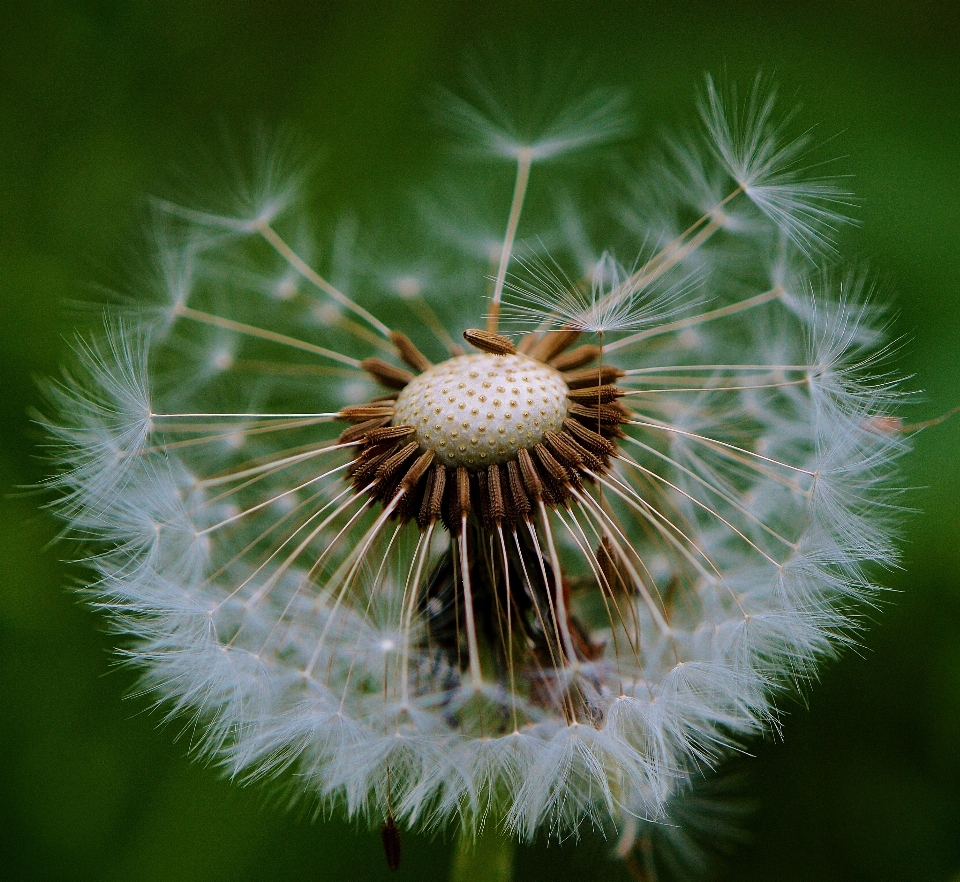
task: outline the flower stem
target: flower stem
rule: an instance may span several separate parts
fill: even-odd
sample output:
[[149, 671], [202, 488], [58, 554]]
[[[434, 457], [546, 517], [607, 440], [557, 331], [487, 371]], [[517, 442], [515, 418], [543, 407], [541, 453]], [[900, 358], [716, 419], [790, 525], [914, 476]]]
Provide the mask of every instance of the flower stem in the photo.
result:
[[513, 875], [513, 862], [516, 845], [512, 839], [504, 836], [492, 824], [488, 824], [474, 837], [461, 834], [458, 839], [450, 873], [450, 882], [511, 882]]

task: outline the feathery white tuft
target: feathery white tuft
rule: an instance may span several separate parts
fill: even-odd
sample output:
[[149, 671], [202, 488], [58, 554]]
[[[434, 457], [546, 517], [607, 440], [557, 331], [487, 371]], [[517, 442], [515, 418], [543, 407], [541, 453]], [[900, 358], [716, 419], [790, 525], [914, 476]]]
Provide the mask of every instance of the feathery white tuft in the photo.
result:
[[[423, 208], [404, 219], [407, 250], [378, 250], [361, 217], [345, 216], [333, 234], [315, 240], [294, 207], [295, 186], [277, 185], [272, 166], [234, 213], [161, 205], [152, 298], [77, 348], [77, 366], [49, 388], [57, 510], [92, 572], [88, 595], [109, 615], [164, 714], [196, 724], [202, 751], [242, 781], [291, 770], [311, 797], [377, 824], [387, 816], [418, 827], [499, 825], [520, 837], [573, 835], [584, 826], [621, 829], [627, 847], [666, 818], [700, 825], [684, 794], [702, 772], [755, 732], [780, 728], [776, 696], [814, 676], [817, 663], [853, 639], [860, 607], [879, 602], [872, 569], [895, 563], [893, 467], [907, 445], [893, 418], [902, 399], [862, 273], [824, 274], [809, 267], [845, 199], [830, 183], [803, 175], [800, 140], [784, 140], [771, 95], [756, 84], [746, 105], [724, 100], [709, 80], [702, 107], [709, 141], [680, 147], [654, 174], [657, 183], [588, 194], [552, 186], [550, 159], [606, 144], [624, 133], [621, 93], [589, 90], [571, 101], [512, 99], [479, 84], [473, 102], [449, 98], [450, 123], [473, 150], [517, 163], [509, 215], [494, 226]], [[341, 440], [343, 407], [368, 401], [378, 425], [396, 417], [390, 384], [418, 391], [416, 443], [396, 456], [428, 455], [501, 432], [504, 458], [520, 456], [513, 425], [550, 445], [575, 410], [562, 402], [538, 416], [534, 385], [550, 382], [590, 406], [590, 381], [576, 372], [591, 362], [614, 374], [619, 426], [606, 446], [597, 426], [580, 423], [580, 477], [562, 486], [555, 455], [532, 448], [552, 477], [540, 488], [527, 467], [528, 512], [467, 510], [430, 517], [422, 484], [399, 485], [391, 498], [371, 490], [395, 466], [383, 459], [368, 480], [353, 462], [369, 428]], [[513, 348], [498, 332], [501, 319], [525, 330], [515, 362], [546, 361], [515, 387], [487, 367]], [[431, 363], [466, 366], [447, 391], [410, 377]], [[447, 457], [463, 492], [488, 480], [466, 452]], [[489, 188], [464, 175], [455, 205], [485, 204]], [[460, 363], [462, 333], [486, 317], [488, 330], [467, 335], [488, 353]], [[584, 335], [580, 349], [557, 355], [544, 331]]]
[[810, 254], [823, 247], [830, 247], [834, 229], [847, 220], [844, 212], [851, 207], [851, 196], [830, 176], [812, 176], [810, 168], [803, 166], [803, 156], [810, 148], [810, 131], [796, 137], [784, 136], [791, 119], [789, 115], [778, 114], [775, 92], [758, 77], [745, 101], [741, 101], [732, 86], [725, 95], [708, 76], [701, 100], [701, 117], [712, 141], [711, 146], [729, 174], [754, 204], [805, 253]]

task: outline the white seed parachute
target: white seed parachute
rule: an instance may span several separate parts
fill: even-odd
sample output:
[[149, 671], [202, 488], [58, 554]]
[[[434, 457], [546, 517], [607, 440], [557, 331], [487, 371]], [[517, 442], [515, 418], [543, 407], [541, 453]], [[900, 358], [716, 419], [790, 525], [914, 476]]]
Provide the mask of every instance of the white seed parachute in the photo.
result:
[[[876, 601], [869, 566], [893, 562], [891, 469], [906, 442], [887, 427], [900, 393], [883, 366], [882, 332], [862, 277], [825, 272], [817, 265], [846, 197], [828, 181], [804, 177], [799, 141], [787, 139], [770, 94], [758, 88], [740, 105], [709, 84], [703, 102], [704, 140], [673, 140], [664, 159], [594, 192], [575, 181], [583, 166], [555, 162], [575, 154], [583, 161], [627, 132], [622, 95], [597, 91], [540, 116], [534, 132], [490, 94], [449, 100], [450, 119], [470, 157], [486, 161], [460, 173], [451, 198], [421, 197], [405, 219], [409, 234], [387, 248], [359, 222], [346, 223], [353, 244], [309, 247], [292, 187], [267, 183], [257, 203], [234, 215], [161, 204], [157, 298], [115, 310], [101, 339], [79, 345], [76, 366], [51, 388], [56, 507], [92, 572], [88, 594], [127, 636], [124, 651], [169, 713], [198, 719], [205, 751], [235, 776], [255, 778], [294, 768], [309, 795], [372, 821], [429, 828], [455, 821], [470, 830], [488, 818], [524, 839], [542, 831], [566, 836], [588, 824], [636, 831], [741, 739], [778, 723], [774, 699], [853, 633], [858, 606]], [[500, 162], [512, 168], [498, 216], [486, 223]]]

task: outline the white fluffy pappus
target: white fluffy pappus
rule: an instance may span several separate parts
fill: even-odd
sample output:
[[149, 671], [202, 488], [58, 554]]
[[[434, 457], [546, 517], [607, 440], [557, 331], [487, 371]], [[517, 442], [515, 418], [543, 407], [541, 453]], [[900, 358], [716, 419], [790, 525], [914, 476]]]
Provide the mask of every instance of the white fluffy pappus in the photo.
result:
[[[450, 98], [450, 119], [470, 153], [513, 168], [496, 248], [478, 248], [476, 232], [428, 210], [407, 251], [379, 261], [362, 224], [351, 217], [307, 262], [306, 223], [286, 186], [238, 217], [158, 203], [161, 280], [154, 301], [124, 308], [50, 392], [58, 511], [93, 572], [88, 594], [127, 638], [124, 651], [169, 714], [197, 720], [204, 750], [235, 776], [254, 779], [293, 768], [306, 793], [376, 823], [389, 818], [417, 827], [497, 825], [522, 838], [572, 835], [586, 824], [638, 835], [741, 739], [779, 724], [774, 699], [852, 637], [862, 604], [877, 603], [870, 565], [894, 563], [892, 466], [907, 444], [890, 416], [902, 393], [881, 366], [882, 339], [862, 276], [825, 273], [815, 261], [845, 196], [823, 180], [806, 180], [797, 164], [800, 142], [785, 137], [769, 94], [755, 89], [746, 105], [729, 105], [709, 81], [702, 104], [706, 139], [700, 147], [675, 147], [649, 188], [629, 179], [588, 195], [564, 186], [580, 165], [548, 162], [568, 153], [581, 160], [628, 130], [621, 95], [594, 91], [546, 113], [532, 129], [487, 89], [476, 103]], [[547, 408], [546, 386], [566, 393]], [[564, 195], [537, 202], [537, 187]]]

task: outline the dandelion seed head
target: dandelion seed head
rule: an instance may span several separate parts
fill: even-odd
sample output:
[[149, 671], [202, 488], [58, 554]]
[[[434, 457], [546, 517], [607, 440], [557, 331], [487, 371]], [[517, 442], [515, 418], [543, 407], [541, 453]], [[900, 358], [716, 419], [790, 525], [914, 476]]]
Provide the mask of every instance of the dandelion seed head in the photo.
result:
[[535, 360], [519, 355], [476, 354], [456, 357], [431, 368], [413, 380], [398, 396], [392, 423], [416, 427], [415, 437], [421, 449], [431, 451], [447, 465], [472, 467], [509, 461], [523, 448], [534, 448], [547, 434], [561, 431], [567, 415], [567, 386], [559, 372]]
[[757, 86], [744, 108], [707, 85], [705, 144], [679, 138], [647, 187], [637, 181], [587, 199], [552, 183], [562, 156], [589, 157], [625, 132], [620, 93], [591, 90], [539, 106], [531, 92], [516, 102], [488, 84], [446, 106], [465, 145], [516, 166], [508, 207], [494, 224], [461, 207], [497, 201], [469, 175], [448, 212], [421, 196], [408, 221], [417, 252], [397, 256], [372, 246], [363, 217], [346, 214], [317, 246], [295, 208], [297, 189], [268, 162], [231, 212], [157, 204], [159, 284], [154, 302], [110, 321], [99, 339], [79, 344], [74, 366], [48, 388], [56, 508], [92, 573], [87, 594], [130, 639], [125, 651], [168, 716], [197, 719], [204, 752], [243, 780], [292, 770], [310, 797], [354, 816], [430, 829], [454, 823], [469, 831], [491, 822], [520, 837], [574, 835], [586, 826], [622, 832], [626, 850], [679, 807], [700, 774], [756, 732], [780, 727], [774, 699], [851, 639], [858, 605], [876, 603], [870, 568], [895, 562], [893, 465], [907, 445], [895, 427], [902, 394], [886, 363], [883, 320], [862, 272], [823, 272], [809, 264], [823, 246], [842, 198], [800, 164], [802, 141], [790, 137], [769, 93]]

